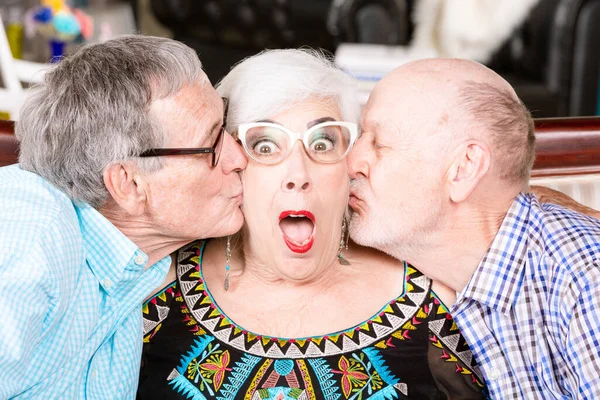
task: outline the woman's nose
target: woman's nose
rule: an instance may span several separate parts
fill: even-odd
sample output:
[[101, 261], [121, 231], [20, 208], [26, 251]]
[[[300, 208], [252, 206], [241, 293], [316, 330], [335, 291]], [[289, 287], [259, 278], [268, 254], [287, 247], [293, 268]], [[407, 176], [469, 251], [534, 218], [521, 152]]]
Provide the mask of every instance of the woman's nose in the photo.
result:
[[290, 154], [284, 162], [288, 163], [287, 168], [288, 173], [283, 182], [283, 191], [291, 191], [306, 192], [312, 190], [312, 183], [307, 166], [311, 161], [304, 150], [303, 144], [301, 141], [297, 141]]

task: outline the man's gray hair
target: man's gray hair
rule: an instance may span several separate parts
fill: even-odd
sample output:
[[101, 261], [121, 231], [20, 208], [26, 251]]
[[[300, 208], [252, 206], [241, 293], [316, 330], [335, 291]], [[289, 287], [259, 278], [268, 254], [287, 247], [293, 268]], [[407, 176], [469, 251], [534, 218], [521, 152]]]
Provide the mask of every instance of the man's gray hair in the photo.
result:
[[[31, 89], [29, 96], [22, 108], [15, 132], [20, 142], [20, 164], [22, 168], [39, 174], [78, 202], [86, 202], [98, 209], [105, 203], [109, 194], [103, 182], [103, 171], [112, 163], [126, 161], [147, 149], [162, 146], [165, 134], [150, 113], [152, 100], [166, 98], [177, 93], [184, 86], [201, 80], [207, 82], [196, 53], [185, 45], [170, 39], [149, 36], [127, 35], [103, 43], [88, 45], [60, 62], [46, 74], [42, 83]], [[154, 158], [138, 163], [143, 170], [160, 169], [160, 162]]]
[[356, 80], [334, 65], [330, 57], [321, 52], [310, 49], [284, 49], [282, 50], [268, 50], [248, 58], [237, 64], [217, 86], [217, 91], [223, 96], [229, 98], [229, 111], [227, 121], [227, 129], [231, 132], [235, 131], [240, 124], [268, 118], [279, 113], [290, 109], [295, 105], [310, 97], [315, 97], [333, 100], [338, 107], [345, 121], [359, 123], [361, 107], [358, 99], [357, 84]]
[[534, 123], [530, 113], [521, 100], [515, 97], [513, 93], [498, 88], [490, 84], [470, 81], [466, 83], [460, 93], [460, 104], [471, 116], [470, 124], [472, 129], [476, 131], [478, 126], [483, 127], [490, 135], [495, 161], [498, 166], [500, 177], [514, 183], [528, 182], [535, 157], [535, 132]]

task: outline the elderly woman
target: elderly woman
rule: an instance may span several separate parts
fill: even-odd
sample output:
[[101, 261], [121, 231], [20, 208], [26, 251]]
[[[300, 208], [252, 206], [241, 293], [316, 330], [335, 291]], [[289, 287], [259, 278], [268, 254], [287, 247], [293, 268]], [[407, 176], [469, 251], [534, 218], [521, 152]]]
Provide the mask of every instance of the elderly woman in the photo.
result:
[[[172, 398], [321, 399], [409, 399], [482, 398], [482, 383], [468, 347], [429, 280], [416, 269], [373, 250], [347, 244], [346, 217], [349, 186], [345, 157], [356, 138], [360, 107], [356, 100], [355, 82], [317, 53], [297, 50], [277, 50], [262, 53], [237, 65], [217, 88], [229, 100], [228, 129], [238, 138], [249, 156], [249, 164], [243, 175], [245, 224], [239, 237], [198, 242], [177, 252], [176, 279], [144, 305], [144, 352], [138, 399]], [[190, 216], [190, 224], [204, 216]]]

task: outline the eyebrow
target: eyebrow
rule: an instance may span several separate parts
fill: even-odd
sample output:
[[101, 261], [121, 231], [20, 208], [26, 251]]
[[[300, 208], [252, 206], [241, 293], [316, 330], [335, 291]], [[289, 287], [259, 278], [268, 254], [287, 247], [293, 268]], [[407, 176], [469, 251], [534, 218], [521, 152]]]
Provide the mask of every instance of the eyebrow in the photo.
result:
[[332, 121], [336, 121], [334, 118], [330, 117], [324, 117], [312, 121], [308, 123], [307, 124], [307, 128], [310, 128], [321, 123]]
[[[335, 121], [337, 120], [331, 117], [323, 117], [318, 119], [311, 121], [307, 123], [307, 129], [324, 122]], [[264, 119], [256, 121], [259, 122], [264, 122], [268, 123], [279, 124], [279, 123], [269, 119]]]

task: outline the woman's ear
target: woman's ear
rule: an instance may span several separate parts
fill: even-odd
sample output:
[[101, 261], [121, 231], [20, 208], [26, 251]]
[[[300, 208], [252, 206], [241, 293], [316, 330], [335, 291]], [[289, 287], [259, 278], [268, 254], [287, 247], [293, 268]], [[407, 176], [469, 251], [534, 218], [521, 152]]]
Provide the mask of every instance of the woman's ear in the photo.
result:
[[108, 166], [105, 170], [103, 176], [104, 183], [114, 202], [131, 216], [139, 216], [143, 215], [146, 209], [146, 202], [147, 198], [146, 191], [147, 189], [145, 181], [141, 177], [135, 164], [131, 163], [115, 163]]
[[473, 140], [466, 143], [457, 154], [449, 169], [447, 176], [447, 184], [449, 188], [450, 197], [453, 202], [460, 202], [466, 200], [475, 189], [482, 178], [486, 175], [489, 170], [491, 162], [491, 153], [488, 145], [480, 141]]

